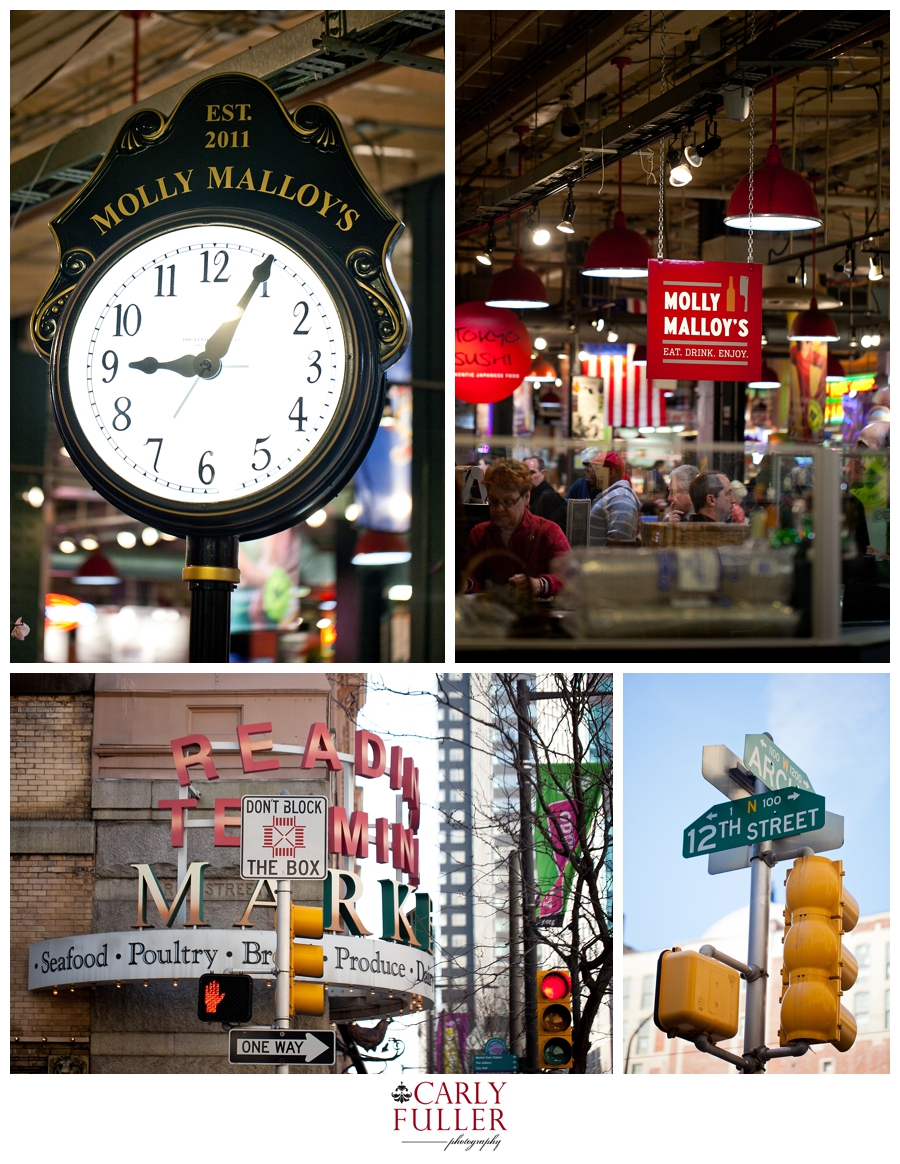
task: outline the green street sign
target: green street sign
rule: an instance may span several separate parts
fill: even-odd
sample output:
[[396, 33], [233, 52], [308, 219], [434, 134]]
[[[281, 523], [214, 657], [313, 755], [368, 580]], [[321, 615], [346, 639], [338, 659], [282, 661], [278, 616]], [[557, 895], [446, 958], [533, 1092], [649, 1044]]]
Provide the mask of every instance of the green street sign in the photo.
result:
[[814, 793], [787, 788], [715, 805], [685, 829], [683, 837], [683, 858], [689, 858], [819, 830], [825, 825], [825, 798]]
[[810, 792], [814, 790], [806, 773], [801, 769], [765, 735], [746, 735], [743, 762], [747, 769], [770, 789], [777, 790], [789, 787], [797, 787]]

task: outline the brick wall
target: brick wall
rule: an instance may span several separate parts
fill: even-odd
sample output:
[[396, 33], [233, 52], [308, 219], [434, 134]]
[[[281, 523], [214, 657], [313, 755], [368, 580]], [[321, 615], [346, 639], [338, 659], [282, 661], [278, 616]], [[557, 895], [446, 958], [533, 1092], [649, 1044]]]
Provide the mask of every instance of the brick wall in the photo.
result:
[[90, 820], [90, 801], [91, 747], [93, 696], [89, 694], [63, 695], [19, 695], [11, 699], [11, 820], [55, 819]]
[[[91, 989], [87, 987], [71, 991], [62, 987], [58, 996], [46, 991], [29, 992], [28, 987], [28, 947], [30, 943], [78, 933], [90, 933], [92, 926], [93, 858], [88, 856], [12, 855], [11, 860], [11, 899], [14, 904], [10, 920], [11, 956], [11, 1036], [69, 1039], [90, 1034]], [[26, 903], [28, 908], [16, 908], [14, 903]]]

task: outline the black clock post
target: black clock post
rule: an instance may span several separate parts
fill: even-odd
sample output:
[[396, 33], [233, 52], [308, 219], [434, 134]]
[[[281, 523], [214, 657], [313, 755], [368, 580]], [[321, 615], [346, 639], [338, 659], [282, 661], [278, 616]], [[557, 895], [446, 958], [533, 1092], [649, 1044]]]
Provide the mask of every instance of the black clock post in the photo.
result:
[[192, 536], [187, 537], [185, 568], [181, 577], [191, 585], [190, 663], [224, 663], [230, 660], [230, 625], [231, 593], [239, 582], [238, 557], [239, 538], [226, 536]]

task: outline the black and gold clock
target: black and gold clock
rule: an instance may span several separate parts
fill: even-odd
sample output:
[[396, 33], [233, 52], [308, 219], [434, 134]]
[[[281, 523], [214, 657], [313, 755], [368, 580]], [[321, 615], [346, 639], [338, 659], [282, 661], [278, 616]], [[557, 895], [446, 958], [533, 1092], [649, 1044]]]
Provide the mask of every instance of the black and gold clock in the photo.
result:
[[187, 93], [169, 119], [150, 109], [130, 117], [90, 181], [51, 224], [60, 245], [59, 270], [31, 320], [34, 343], [50, 362], [52, 399], [57, 425], [73, 461], [100, 494], [123, 511], [166, 532], [182, 535], [257, 537], [283, 529], [324, 505], [352, 477], [373, 439], [383, 410], [383, 371], [401, 355], [409, 341], [408, 313], [390, 269], [390, 254], [403, 226], [360, 173], [336, 117], [323, 105], [304, 105], [291, 116], [267, 85], [250, 77], [230, 73], [204, 81]]

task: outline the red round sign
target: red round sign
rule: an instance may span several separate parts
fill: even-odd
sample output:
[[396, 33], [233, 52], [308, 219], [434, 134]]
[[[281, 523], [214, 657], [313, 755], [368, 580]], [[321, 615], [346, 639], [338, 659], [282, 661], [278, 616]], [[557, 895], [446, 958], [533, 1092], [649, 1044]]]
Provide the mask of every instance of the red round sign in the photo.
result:
[[488, 307], [483, 301], [473, 301], [456, 306], [455, 393], [458, 398], [471, 403], [492, 403], [510, 396], [531, 370], [531, 341], [525, 326], [510, 309]]

